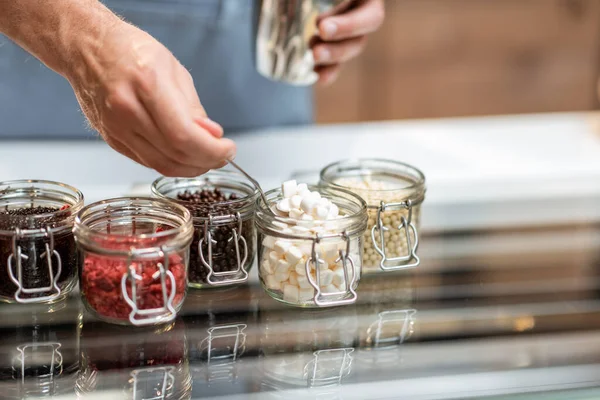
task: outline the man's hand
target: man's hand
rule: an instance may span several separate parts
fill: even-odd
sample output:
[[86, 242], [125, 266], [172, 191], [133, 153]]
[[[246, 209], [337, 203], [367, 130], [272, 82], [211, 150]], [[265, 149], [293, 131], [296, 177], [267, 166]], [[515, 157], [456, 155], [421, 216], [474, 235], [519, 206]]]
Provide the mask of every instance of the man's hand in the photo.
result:
[[59, 1], [37, 0], [0, 0], [0, 30], [70, 82], [81, 106], [92, 127], [96, 129], [111, 147], [128, 157], [167, 176], [195, 176], [224, 165], [227, 159], [235, 155], [235, 143], [222, 137], [223, 133], [221, 126], [208, 119], [199, 99], [189, 73], [166, 48], [148, 34], [121, 20], [97, 0]]
[[314, 55], [317, 66], [316, 70], [320, 76], [319, 82], [326, 85], [332, 83], [337, 78], [342, 64], [358, 56], [364, 49], [368, 34], [375, 32], [382, 25], [385, 15], [385, 9], [383, 0], [356, 0], [356, 5], [347, 12], [325, 18], [318, 23], [320, 40], [313, 48]]
[[235, 155], [235, 145], [231, 140], [222, 138], [223, 130], [218, 124], [208, 119], [196, 92], [191, 75], [166, 48], [146, 33], [122, 21], [104, 36], [104, 40], [88, 47], [90, 51], [82, 54], [82, 63], [67, 75], [83, 111], [92, 125], [112, 148], [124, 155], [167, 176], [196, 176], [212, 169], [224, 166], [225, 160]]

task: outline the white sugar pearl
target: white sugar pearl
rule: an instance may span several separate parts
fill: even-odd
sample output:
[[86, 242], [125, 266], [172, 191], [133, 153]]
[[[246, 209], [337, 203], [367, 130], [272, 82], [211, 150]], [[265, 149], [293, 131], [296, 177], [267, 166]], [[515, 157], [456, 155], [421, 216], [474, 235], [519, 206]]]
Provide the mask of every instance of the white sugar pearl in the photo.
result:
[[281, 258], [281, 256], [275, 251], [271, 251], [269, 254], [269, 260], [272, 266], [276, 266], [279, 261]]
[[275, 244], [276, 239], [274, 237], [270, 236], [265, 236], [263, 239], [262, 244], [265, 248], [269, 249], [273, 249]]
[[295, 273], [297, 272], [292, 271], [290, 274], [289, 279], [288, 279], [290, 284], [296, 286], [298, 286], [298, 282], [297, 277], [299, 276]]
[[303, 197], [303, 198], [301, 202], [301, 208], [305, 213], [310, 214], [311, 214], [316, 205], [317, 201], [317, 200], [309, 196]]
[[277, 240], [274, 245], [274, 251], [275, 251], [280, 255], [284, 255], [291, 245], [289, 241], [281, 239]]
[[296, 246], [292, 246], [286, 251], [285, 255], [287, 262], [291, 265], [295, 265], [302, 259], [303, 255], [299, 248], [295, 247]]
[[297, 185], [296, 192], [297, 194], [302, 195], [303, 193], [308, 191], [308, 187], [307, 184], [303, 183]]
[[301, 301], [305, 301], [312, 300], [314, 297], [314, 289], [310, 288], [311, 289], [306, 288], [308, 289], [300, 289], [299, 294], [299, 300]]
[[324, 270], [320, 270], [320, 275], [319, 273], [320, 279], [320, 286], [322, 287], [330, 285], [333, 283], [334, 272], [328, 269], [322, 269]]
[[324, 220], [328, 218], [329, 212], [328, 208], [321, 206], [317, 206], [314, 212], [314, 217], [319, 220]]
[[333, 203], [331, 203], [328, 214], [328, 219], [334, 219], [338, 217], [339, 215], [339, 209], [337, 205]]
[[292, 209], [299, 209], [302, 201], [302, 196], [300, 195], [293, 195], [290, 199], [290, 204]]
[[265, 283], [268, 289], [273, 290], [280, 291], [281, 289], [281, 282], [277, 281], [274, 275], [268, 275], [266, 278]]
[[287, 181], [282, 184], [282, 188], [283, 196], [286, 198], [290, 198], [294, 195], [296, 194], [297, 188], [297, 184], [296, 180], [289, 180], [291, 181]]
[[289, 217], [295, 219], [300, 219], [304, 213], [302, 210], [294, 208], [292, 208], [289, 213]]
[[299, 291], [298, 287], [290, 284], [285, 284], [283, 288], [283, 299], [288, 302], [297, 303], [299, 299]]
[[290, 200], [287, 198], [280, 200], [277, 204], [277, 209], [283, 213], [289, 213], [289, 212], [291, 208], [290, 204]]

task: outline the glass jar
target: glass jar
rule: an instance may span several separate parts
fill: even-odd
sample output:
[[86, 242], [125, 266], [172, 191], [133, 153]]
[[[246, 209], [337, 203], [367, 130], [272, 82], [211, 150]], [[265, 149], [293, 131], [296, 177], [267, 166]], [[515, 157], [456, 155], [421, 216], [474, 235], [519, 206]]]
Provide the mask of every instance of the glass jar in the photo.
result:
[[333, 187], [347, 189], [361, 196], [368, 204], [368, 228], [365, 234], [365, 250], [363, 266], [365, 272], [377, 270], [389, 271], [415, 267], [421, 263], [417, 254], [418, 244], [418, 230], [422, 204], [426, 193], [425, 177], [421, 171], [407, 164], [390, 160], [370, 159], [340, 161], [329, 165], [321, 171], [321, 183]]
[[82, 209], [76, 219], [74, 233], [80, 252], [80, 264], [79, 273], [81, 296], [86, 309], [98, 318], [108, 322], [137, 326], [158, 324], [173, 321], [186, 296], [189, 249], [193, 233], [190, 212], [183, 207], [165, 200], [146, 198], [118, 198], [91, 204]]
[[21, 304], [3, 305], [3, 321], [0, 325], [0, 342], [2, 346], [0, 350], [0, 376], [2, 399], [28, 399], [67, 396], [73, 392], [76, 374], [79, 366], [79, 308], [80, 304], [78, 300], [49, 304], [33, 304], [26, 306], [26, 312]]
[[0, 301], [24, 303], [54, 303], [65, 299], [76, 283], [77, 259], [77, 252], [72, 230], [76, 213], [83, 207], [83, 194], [78, 190], [62, 183], [36, 180], [20, 180], [14, 181], [0, 182]]
[[131, 327], [117, 326], [98, 321], [82, 320], [80, 361], [81, 367], [77, 377], [75, 389], [78, 398], [85, 399], [96, 397], [119, 399], [171, 399], [175, 400], [191, 398], [192, 380], [189, 364], [185, 323], [180, 317], [171, 323], [155, 327], [146, 327], [133, 330]]
[[256, 252], [255, 241], [254, 212], [257, 193], [252, 184], [242, 175], [236, 172], [224, 170], [210, 172], [197, 178], [173, 178], [161, 177], [152, 184], [152, 194], [157, 197], [174, 201], [188, 209], [192, 215], [195, 233], [191, 248], [189, 275], [189, 286], [198, 289], [236, 285], [247, 282], [249, 276], [248, 272], [253, 264]]
[[[320, 221], [301, 221], [290, 218], [279, 217], [268, 211], [262, 199], [257, 200], [256, 222], [258, 237], [259, 277], [264, 289], [272, 298], [290, 305], [302, 307], [327, 307], [354, 303], [357, 299], [356, 288], [360, 279], [362, 263], [363, 237], [367, 224], [366, 204], [360, 197], [346, 190], [319, 186], [308, 186], [310, 191], [315, 191], [339, 207], [341, 217], [332, 220]], [[280, 188], [266, 192], [267, 199], [271, 205], [284, 198]]]

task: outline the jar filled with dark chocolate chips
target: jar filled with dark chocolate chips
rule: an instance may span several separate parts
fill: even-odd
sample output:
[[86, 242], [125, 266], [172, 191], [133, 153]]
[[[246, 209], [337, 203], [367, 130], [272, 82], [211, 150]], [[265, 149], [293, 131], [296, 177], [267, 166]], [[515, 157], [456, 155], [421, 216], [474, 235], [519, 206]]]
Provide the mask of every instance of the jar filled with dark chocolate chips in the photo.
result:
[[248, 280], [248, 272], [252, 265], [256, 254], [254, 218], [255, 201], [258, 194], [252, 184], [242, 175], [236, 172], [224, 170], [210, 172], [197, 178], [159, 178], [152, 184], [152, 191], [155, 196], [172, 200], [186, 207], [192, 214], [195, 231], [190, 253], [189, 274], [189, 285], [193, 288], [222, 287], [244, 283]]
[[78, 255], [72, 230], [76, 213], [83, 207], [83, 196], [80, 191], [70, 186], [56, 182], [33, 180], [21, 180], [17, 181], [0, 182], [0, 301], [20, 303], [54, 303], [65, 299], [76, 283]]

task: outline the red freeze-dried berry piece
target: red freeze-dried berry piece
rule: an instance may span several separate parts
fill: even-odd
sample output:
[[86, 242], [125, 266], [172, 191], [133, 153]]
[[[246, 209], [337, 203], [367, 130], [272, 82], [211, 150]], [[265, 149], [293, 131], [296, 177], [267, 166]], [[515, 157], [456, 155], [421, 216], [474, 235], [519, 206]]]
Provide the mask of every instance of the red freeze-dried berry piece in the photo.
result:
[[64, 205], [60, 208], [60, 211], [62, 211], [66, 210], [70, 208], [70, 205], [66, 204]]

